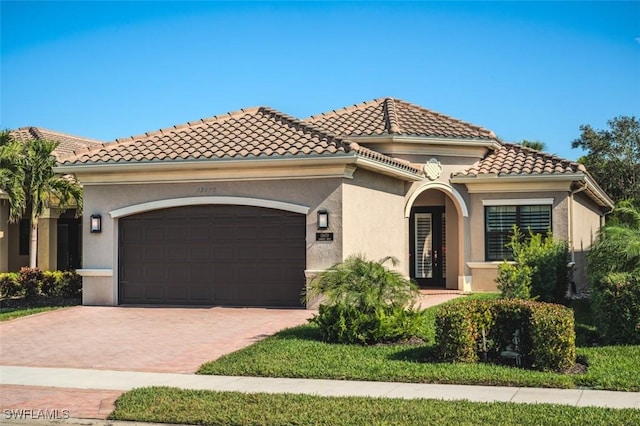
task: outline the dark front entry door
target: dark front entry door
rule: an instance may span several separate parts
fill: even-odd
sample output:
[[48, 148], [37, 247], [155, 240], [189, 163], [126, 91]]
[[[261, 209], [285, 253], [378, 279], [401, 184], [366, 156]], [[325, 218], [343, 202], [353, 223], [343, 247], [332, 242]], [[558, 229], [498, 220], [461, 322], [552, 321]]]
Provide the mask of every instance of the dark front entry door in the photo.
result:
[[420, 287], [445, 287], [446, 259], [446, 251], [444, 233], [444, 207], [413, 207], [410, 219], [411, 263], [411, 278], [415, 280]]

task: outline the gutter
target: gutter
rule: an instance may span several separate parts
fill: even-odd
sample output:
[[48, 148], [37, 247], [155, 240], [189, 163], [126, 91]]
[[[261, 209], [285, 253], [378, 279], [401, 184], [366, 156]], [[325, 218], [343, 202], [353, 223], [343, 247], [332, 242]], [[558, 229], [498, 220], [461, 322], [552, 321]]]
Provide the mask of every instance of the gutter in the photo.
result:
[[141, 162], [97, 163], [66, 165], [59, 165], [54, 168], [54, 172], [64, 174], [79, 174], [102, 173], [166, 171], [186, 169], [190, 171], [209, 169], [254, 168], [263, 167], [267, 168], [274, 167], [300, 167], [312, 165], [347, 165], [352, 164], [370, 170], [407, 181], [417, 181], [422, 180], [422, 176], [416, 173], [368, 157], [356, 152], [341, 154], [329, 156], [283, 157], [279, 158], [270, 157], [246, 159], [225, 159], [215, 158], [203, 160], [165, 160]]

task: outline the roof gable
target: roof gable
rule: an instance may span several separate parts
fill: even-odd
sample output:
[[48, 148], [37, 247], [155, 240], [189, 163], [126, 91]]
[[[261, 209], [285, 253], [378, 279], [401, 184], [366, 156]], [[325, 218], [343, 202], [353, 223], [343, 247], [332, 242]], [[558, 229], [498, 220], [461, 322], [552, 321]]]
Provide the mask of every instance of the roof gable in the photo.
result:
[[60, 143], [52, 153], [57, 159], [71, 154], [75, 151], [95, 147], [102, 146], [102, 142], [97, 140], [82, 137], [32, 126], [30, 127], [23, 127], [10, 132], [12, 137], [19, 141], [24, 141], [36, 139], [45, 139], [54, 141]]
[[397, 99], [388, 97], [381, 98], [306, 118], [304, 122], [311, 123], [324, 129], [329, 133], [344, 136], [371, 136], [394, 135], [442, 138], [492, 140], [497, 141], [497, 137], [492, 131], [434, 111]]

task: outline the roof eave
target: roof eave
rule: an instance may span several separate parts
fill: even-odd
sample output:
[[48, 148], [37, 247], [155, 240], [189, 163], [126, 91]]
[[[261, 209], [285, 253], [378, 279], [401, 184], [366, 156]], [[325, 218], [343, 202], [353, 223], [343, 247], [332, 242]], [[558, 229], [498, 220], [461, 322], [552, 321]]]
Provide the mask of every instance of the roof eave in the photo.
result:
[[502, 147], [502, 144], [496, 140], [490, 139], [456, 138], [430, 137], [422, 136], [397, 135], [390, 134], [388, 135], [357, 136], [349, 136], [344, 139], [360, 143], [374, 144], [377, 143], [393, 143], [420, 144], [443, 145], [450, 145], [454, 143], [458, 146], [480, 147], [492, 149], [498, 149]]
[[574, 182], [586, 185], [586, 189], [592, 199], [600, 205], [609, 209], [613, 209], [614, 203], [592, 178], [588, 174], [580, 173], [545, 174], [535, 175], [524, 174], [512, 175], [490, 174], [485, 174], [473, 176], [454, 176], [449, 180], [453, 183], [460, 184], [483, 183], [491, 183], [499, 181], [516, 183], [519, 182]]
[[184, 168], [188, 170], [210, 168], [214, 165], [219, 168], [231, 168], [265, 166], [280, 166], [284, 165], [293, 166], [300, 164], [308, 164], [351, 163], [355, 162], [356, 155], [349, 153], [298, 157], [294, 156], [284, 156], [277, 158], [272, 157], [234, 158], [187, 159], [162, 160], [139, 162], [89, 163], [61, 165], [54, 167], [55, 173], [67, 173], [72, 174], [100, 172], [117, 172], [163, 170], [172, 170]]

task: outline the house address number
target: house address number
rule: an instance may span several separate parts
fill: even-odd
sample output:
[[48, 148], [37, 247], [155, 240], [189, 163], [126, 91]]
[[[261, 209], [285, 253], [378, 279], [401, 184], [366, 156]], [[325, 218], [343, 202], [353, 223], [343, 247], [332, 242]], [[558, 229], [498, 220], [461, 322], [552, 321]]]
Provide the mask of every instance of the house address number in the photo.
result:
[[331, 232], [324, 232], [322, 233], [316, 233], [316, 241], [333, 241], [334, 239], [334, 234]]

